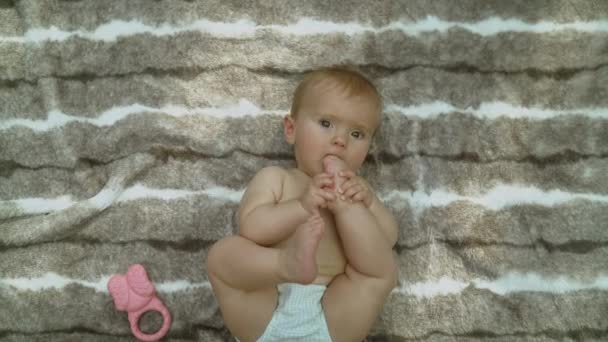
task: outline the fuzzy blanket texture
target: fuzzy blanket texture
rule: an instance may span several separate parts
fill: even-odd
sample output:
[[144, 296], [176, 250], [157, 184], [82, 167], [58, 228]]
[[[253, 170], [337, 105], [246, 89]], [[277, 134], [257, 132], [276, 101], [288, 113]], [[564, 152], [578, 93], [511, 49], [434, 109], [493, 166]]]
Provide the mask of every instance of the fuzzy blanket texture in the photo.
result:
[[[0, 0], [0, 341], [133, 341], [125, 312], [116, 311], [106, 285], [112, 274], [125, 273], [130, 264], [142, 263], [174, 320], [165, 341], [233, 341], [224, 325], [205, 270], [206, 253], [214, 242], [237, 231], [235, 213], [244, 190], [256, 171], [267, 165], [294, 166], [292, 152], [282, 136], [282, 116], [288, 112], [294, 88], [308, 70], [340, 64], [359, 70], [378, 86], [385, 104], [377, 144], [361, 171], [396, 217], [400, 226], [398, 243], [399, 285], [393, 290], [367, 339], [371, 341], [516, 341], [607, 341], [608, 333], [608, 1], [561, 0], [525, 1], [474, 0], [296, 1]], [[151, 332], [161, 324], [160, 314], [145, 314], [141, 330]]]

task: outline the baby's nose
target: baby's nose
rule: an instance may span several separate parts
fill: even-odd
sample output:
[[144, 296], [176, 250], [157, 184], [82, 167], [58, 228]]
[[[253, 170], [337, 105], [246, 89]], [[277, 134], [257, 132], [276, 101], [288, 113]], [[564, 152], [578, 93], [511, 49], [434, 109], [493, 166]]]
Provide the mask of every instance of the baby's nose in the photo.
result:
[[345, 146], [346, 142], [346, 138], [344, 137], [344, 133], [338, 132], [335, 133], [332, 140], [333, 144], [341, 146]]
[[339, 136], [335, 136], [333, 140], [333, 144], [336, 145], [338, 145], [344, 147], [345, 145], [345, 139]]

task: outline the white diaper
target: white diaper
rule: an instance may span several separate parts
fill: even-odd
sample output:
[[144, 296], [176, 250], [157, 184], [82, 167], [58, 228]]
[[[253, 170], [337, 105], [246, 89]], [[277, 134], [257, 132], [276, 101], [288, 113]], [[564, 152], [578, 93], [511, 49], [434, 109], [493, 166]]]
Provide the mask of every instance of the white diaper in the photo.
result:
[[314, 342], [326, 342], [331, 340], [321, 301], [327, 287], [323, 285], [312, 284], [308, 285], [304, 285], [292, 283], [284, 283], [278, 285], [279, 296], [278, 305], [274, 313], [272, 318], [258, 342], [291, 341]]

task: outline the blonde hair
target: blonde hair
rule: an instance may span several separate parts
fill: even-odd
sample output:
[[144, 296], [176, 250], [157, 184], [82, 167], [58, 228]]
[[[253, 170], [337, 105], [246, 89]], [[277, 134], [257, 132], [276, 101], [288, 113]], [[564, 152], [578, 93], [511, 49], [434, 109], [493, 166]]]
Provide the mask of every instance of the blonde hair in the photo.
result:
[[294, 93], [291, 109], [291, 116], [295, 119], [301, 106], [304, 95], [308, 90], [328, 81], [334, 86], [346, 92], [347, 96], [352, 96], [365, 95], [376, 101], [378, 108], [378, 113], [381, 114], [382, 110], [382, 102], [379, 93], [374, 85], [360, 73], [355, 71], [337, 67], [330, 67], [313, 71], [307, 74], [300, 83]]

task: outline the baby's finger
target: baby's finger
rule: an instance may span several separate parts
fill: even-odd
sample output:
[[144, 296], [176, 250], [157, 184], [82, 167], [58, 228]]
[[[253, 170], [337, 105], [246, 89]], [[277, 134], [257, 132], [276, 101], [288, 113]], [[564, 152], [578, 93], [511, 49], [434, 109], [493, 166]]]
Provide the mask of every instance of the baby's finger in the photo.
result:
[[365, 193], [362, 191], [363, 192], [356, 193], [352, 198], [357, 201], [362, 201], [364, 198]]
[[346, 191], [345, 190], [344, 196], [347, 198], [351, 198], [355, 195], [362, 192], [363, 191], [363, 187], [360, 185], [357, 184], [353, 186]]
[[318, 174], [313, 178], [316, 179], [329, 178], [333, 178], [333, 175], [329, 173], [325, 172]]
[[353, 171], [349, 170], [344, 170], [339, 172], [339, 176], [344, 177], [350, 179], [356, 176], [356, 175]]
[[357, 184], [356, 180], [351, 179], [346, 181], [340, 185], [339, 190], [340, 193], [344, 193], [349, 189], [355, 185]]
[[322, 184], [323, 184], [328, 181], [333, 182], [334, 177], [328, 174], [324, 173], [325, 174], [320, 174], [314, 177], [313, 180], [313, 184], [317, 185]]
[[356, 193], [349, 197], [344, 197], [352, 203], [354, 202], [361, 201], [364, 197], [362, 192], [356, 192]]
[[319, 179], [313, 182], [313, 187], [319, 188], [328, 187], [333, 187], [334, 181], [332, 178], [321, 178], [323, 179]]
[[318, 192], [319, 196], [326, 200], [327, 201], [331, 201], [335, 200], [336, 196], [334, 192], [322, 190]]
[[334, 182], [334, 180], [332, 179], [321, 179], [317, 182], [317, 186], [319, 187], [328, 186], [333, 186]]

